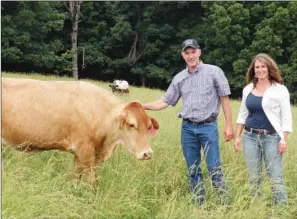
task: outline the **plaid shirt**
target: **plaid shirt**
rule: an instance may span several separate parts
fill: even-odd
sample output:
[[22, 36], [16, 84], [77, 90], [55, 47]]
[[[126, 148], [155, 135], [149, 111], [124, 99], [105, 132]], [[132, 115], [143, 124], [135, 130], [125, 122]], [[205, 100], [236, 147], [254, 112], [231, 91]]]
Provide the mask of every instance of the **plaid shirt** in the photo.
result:
[[182, 105], [181, 109], [178, 114], [178, 117], [185, 119], [189, 119], [192, 121], [199, 122], [204, 120], [212, 115], [216, 116], [219, 114], [220, 104], [220, 97], [230, 95], [230, 88], [227, 79], [224, 74], [224, 73], [219, 67], [212, 65], [200, 63], [197, 68], [195, 72], [190, 73], [187, 68], [182, 71], [175, 76], [172, 81], [168, 89], [163, 98], [164, 102], [170, 105], [175, 106], [182, 96]]

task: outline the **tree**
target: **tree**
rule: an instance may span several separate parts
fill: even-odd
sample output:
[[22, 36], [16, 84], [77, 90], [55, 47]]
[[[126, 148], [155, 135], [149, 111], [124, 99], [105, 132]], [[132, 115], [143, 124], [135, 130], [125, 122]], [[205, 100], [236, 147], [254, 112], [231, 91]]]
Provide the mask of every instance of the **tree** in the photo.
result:
[[[14, 71], [31, 71], [61, 74], [73, 72], [73, 77], [80, 78], [88, 77], [99, 80], [110, 81], [116, 78], [128, 80], [132, 84], [160, 88], [166, 88], [174, 76], [186, 66], [180, 55], [180, 43], [187, 38], [194, 38], [198, 40], [202, 50], [202, 59], [204, 63], [217, 65], [223, 69], [229, 80], [232, 91], [232, 97], [239, 97], [245, 82], [245, 74], [252, 59], [257, 53], [264, 52], [272, 56], [278, 64], [281, 70], [281, 74], [291, 94], [292, 103], [297, 103], [297, 43], [296, 15], [297, 2], [250, 2], [246, 1], [236, 2], [206, 2], [188, 1], [184, 2], [148, 1], [125, 2], [121, 1], [84, 1], [82, 8], [82, 1], [62, 2], [11, 2], [5, 1], [1, 3], [2, 8], [1, 21], [2, 27], [1, 38], [2, 70], [8, 70], [7, 66]], [[83, 47], [87, 51], [84, 57], [86, 68], [78, 74], [78, 69], [80, 58], [79, 47]], [[78, 23], [80, 32], [78, 42]], [[71, 41], [68, 39], [71, 33]]]
[[246, 55], [250, 53], [247, 50], [250, 37], [249, 25], [250, 27], [250, 13], [248, 8], [243, 3], [233, 2], [203, 2], [202, 4], [205, 9], [204, 25], [203, 30], [203, 38], [206, 46], [204, 50], [205, 54], [205, 62], [217, 65], [223, 69], [227, 77], [232, 88], [239, 88], [243, 86], [245, 82], [244, 79], [244, 75], [249, 63]]
[[281, 74], [284, 80], [285, 84], [288, 88], [291, 94], [291, 99], [292, 103], [297, 104], [297, 77], [295, 73], [297, 71], [297, 67], [296, 63], [297, 59], [297, 42], [296, 44], [297, 30], [296, 26], [297, 18], [296, 14], [297, 6], [297, 2], [266, 2], [261, 5], [262, 7], [262, 11], [267, 15], [259, 23], [255, 25], [255, 33], [252, 41], [251, 48], [251, 54], [255, 54], [259, 53], [259, 51], [267, 53], [275, 59], [281, 71]]
[[57, 64], [57, 60], [61, 58], [60, 54], [64, 53], [64, 44], [57, 33], [63, 29], [64, 21], [64, 13], [59, 11], [60, 2], [1, 2], [2, 8], [1, 22], [2, 26], [1, 30], [1, 52], [3, 65], [10, 66], [18, 66], [15, 70], [24, 71], [24, 70], [31, 71], [47, 72], [55, 70], [60, 67]]
[[80, 1], [73, 1], [65, 2], [65, 4], [68, 10], [69, 16], [70, 21], [71, 19], [72, 27], [71, 39], [72, 57], [72, 63], [73, 61], [72, 70], [72, 74], [75, 79], [78, 79], [78, 67], [77, 60], [78, 62], [77, 47], [77, 42], [78, 30], [78, 26], [80, 15], [81, 6], [83, 1], [82, 0]]

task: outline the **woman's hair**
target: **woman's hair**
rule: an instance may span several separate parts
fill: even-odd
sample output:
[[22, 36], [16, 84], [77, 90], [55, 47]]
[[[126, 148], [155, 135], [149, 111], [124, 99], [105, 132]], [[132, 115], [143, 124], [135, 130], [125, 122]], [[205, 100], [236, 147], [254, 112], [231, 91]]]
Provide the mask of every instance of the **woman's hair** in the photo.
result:
[[267, 66], [269, 75], [269, 80], [274, 83], [277, 82], [281, 84], [283, 84], [283, 80], [281, 76], [280, 77], [280, 72], [278, 67], [275, 61], [268, 55], [264, 53], [260, 53], [256, 55], [252, 61], [246, 74], [246, 81], [248, 85], [252, 80], [254, 84], [254, 87], [258, 81], [258, 80], [255, 76], [255, 64], [256, 60], [257, 60], [263, 63]]

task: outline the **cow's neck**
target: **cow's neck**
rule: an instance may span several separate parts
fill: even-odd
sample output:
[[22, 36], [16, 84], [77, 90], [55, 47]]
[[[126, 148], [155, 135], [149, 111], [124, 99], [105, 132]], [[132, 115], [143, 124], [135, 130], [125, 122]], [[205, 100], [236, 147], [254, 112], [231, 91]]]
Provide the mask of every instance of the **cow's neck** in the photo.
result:
[[107, 118], [106, 123], [105, 125], [106, 129], [104, 133], [104, 136], [99, 144], [96, 149], [96, 155], [100, 157], [99, 162], [99, 163], [104, 161], [110, 158], [116, 148], [121, 142], [119, 132], [119, 125], [120, 125], [118, 120], [117, 117], [121, 113], [125, 106], [126, 105], [122, 104], [121, 105], [113, 109], [110, 113], [109, 118]]
[[106, 134], [107, 136], [106, 140], [107, 144], [111, 145], [115, 143], [121, 143], [120, 140], [120, 132], [119, 134], [120, 123], [118, 119], [118, 117], [121, 113], [123, 110], [125, 106], [125, 104], [122, 104], [117, 107], [113, 109], [111, 113], [110, 118], [108, 121]]

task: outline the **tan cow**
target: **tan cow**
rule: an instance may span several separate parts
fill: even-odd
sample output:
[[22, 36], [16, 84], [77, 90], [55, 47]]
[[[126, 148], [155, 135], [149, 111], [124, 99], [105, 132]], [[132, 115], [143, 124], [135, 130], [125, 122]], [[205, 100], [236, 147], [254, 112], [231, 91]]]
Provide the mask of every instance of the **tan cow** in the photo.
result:
[[149, 141], [149, 132], [159, 129], [158, 122], [153, 118], [149, 117], [140, 103], [136, 102], [124, 103], [110, 92], [91, 83], [74, 81], [45, 81], [30, 79], [22, 79], [2, 78], [2, 137], [4, 141], [18, 149], [24, 151], [36, 151], [56, 149], [73, 153], [75, 156], [75, 162], [80, 179], [84, 169], [88, 174], [88, 179], [94, 186], [96, 181], [94, 165], [109, 159], [117, 145], [121, 144], [138, 159], [150, 159], [153, 153]]

